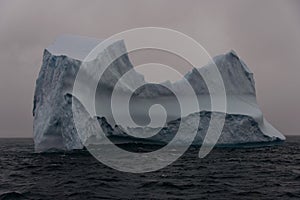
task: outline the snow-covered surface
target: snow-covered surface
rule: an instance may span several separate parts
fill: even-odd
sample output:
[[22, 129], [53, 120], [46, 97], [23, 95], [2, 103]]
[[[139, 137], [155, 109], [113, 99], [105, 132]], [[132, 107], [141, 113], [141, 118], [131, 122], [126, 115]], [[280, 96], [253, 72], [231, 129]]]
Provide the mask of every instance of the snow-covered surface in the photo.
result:
[[81, 36], [69, 35], [62, 35], [57, 38], [54, 43], [53, 43], [46, 49], [53, 55], [57, 55], [55, 56], [64, 55], [78, 60], [82, 60], [102, 41], [104, 41], [99, 39]]
[[[71, 36], [71, 39], [64, 35], [44, 51], [42, 66], [37, 80], [34, 98], [34, 106], [33, 110], [34, 120], [34, 134], [35, 150], [39, 152], [54, 148], [66, 150], [75, 149], [79, 149], [83, 147], [82, 143], [77, 132], [73, 121], [72, 108], [70, 101], [69, 95], [72, 94], [74, 80], [82, 63], [82, 56], [90, 52], [86, 52], [95, 46], [94, 39], [87, 39], [88, 45], [85, 45], [82, 37]], [[132, 66], [127, 55], [125, 54], [115, 61], [104, 74], [102, 81], [106, 88], [111, 88], [118, 80], [121, 75], [133, 67]], [[95, 121], [95, 117], [89, 117], [85, 109], [78, 102], [77, 108], [82, 118], [80, 126], [79, 124], [80, 131], [85, 132], [88, 127], [92, 134]], [[94, 62], [98, 65], [105, 61], [105, 56], [126, 50], [124, 43], [121, 41], [115, 41], [106, 51], [104, 57], [97, 58]], [[137, 74], [132, 77], [132, 82], [143, 82], [143, 75]], [[85, 80], [88, 84], [94, 74], [89, 71]], [[89, 134], [84, 134], [87, 138], [82, 138], [87, 141]], [[81, 51], [75, 49], [83, 47]], [[59, 40], [64, 44], [58, 44]], [[63, 49], [65, 44], [66, 50]], [[79, 42], [75, 41], [79, 38]]]
[[[37, 80], [34, 101], [34, 138], [36, 151], [45, 151], [52, 148], [68, 150], [73, 149], [79, 149], [83, 147], [82, 141], [80, 140], [72, 118], [71, 100], [73, 83], [82, 60], [101, 40], [75, 36], [61, 36], [45, 50], [41, 70]], [[253, 74], [243, 61], [232, 51], [227, 54], [216, 56], [214, 60], [223, 78], [227, 94], [227, 115], [224, 128], [218, 144], [230, 144], [254, 142], [268, 142], [278, 140], [285, 140], [284, 136], [267, 122], [257, 104]], [[151, 138], [157, 142], [165, 142], [171, 137], [169, 133], [175, 130], [177, 125], [176, 120], [179, 116], [176, 101], [165, 87], [154, 84], [148, 84], [135, 91], [133, 99], [135, 109], [133, 113], [141, 120], [146, 119], [145, 108], [153, 99], [158, 100], [166, 106], [166, 110], [170, 111], [167, 121], [174, 123], [167, 124], [166, 130]], [[203, 141], [204, 134], [203, 129], [208, 126], [211, 112], [219, 116], [218, 110], [211, 110], [210, 99], [205, 83], [198, 72], [194, 70], [184, 75], [196, 92], [200, 106], [200, 110], [190, 109], [189, 113], [184, 113], [182, 120], [186, 127], [197, 118], [197, 115], [202, 115], [201, 128], [194, 142], [199, 143]], [[110, 108], [110, 99], [106, 97], [102, 90], [97, 90], [96, 99], [96, 106], [99, 116], [104, 118], [98, 119], [105, 133], [111, 136], [126, 135], [122, 126], [112, 129], [115, 125]], [[126, 53], [116, 61], [104, 75], [100, 82], [109, 90], [113, 87], [122, 75], [133, 68]], [[97, 136], [95, 123], [98, 123], [95, 116], [89, 116], [86, 108], [76, 101], [77, 111], [82, 118], [78, 131], [91, 133], [93, 135], [85, 135], [83, 143], [86, 144]], [[119, 51], [126, 51], [123, 41], [117, 41], [106, 53], [113, 54]], [[174, 83], [166, 82], [169, 86], [180, 93], [184, 94], [185, 88], [181, 80]], [[130, 79], [133, 83], [144, 83], [143, 76], [135, 72]], [[202, 75], [209, 73], [211, 68], [209, 64], [199, 70]], [[147, 127], [147, 131], [130, 127], [129, 131], [145, 133], [153, 127]], [[103, 58], [96, 58], [95, 63], [106, 62]], [[93, 79], [93, 73], [87, 73], [87, 80]], [[181, 138], [183, 143], [185, 138]]]
[[[261, 143], [277, 141], [272, 137], [267, 136], [262, 132], [257, 123], [252, 117], [246, 115], [234, 114], [227, 114], [224, 127], [221, 135], [218, 141], [218, 145], [231, 145], [236, 144], [257, 143]], [[129, 131], [131, 132], [135, 132], [135, 135], [142, 135], [146, 132], [157, 132], [157, 134], [147, 139], [147, 140], [152, 142], [166, 144], [172, 140], [172, 138], [178, 129], [181, 122], [185, 128], [186, 132], [190, 132], [191, 127], [190, 124], [192, 123], [196, 123], [200, 116], [200, 122], [196, 137], [194, 138], [193, 143], [194, 145], [198, 145], [203, 143], [208, 127], [212, 114], [214, 114], [216, 118], [222, 119], [223, 115], [222, 113], [202, 111], [202, 112], [195, 113], [191, 114], [186, 117], [182, 118], [181, 121], [179, 120], [170, 121], [163, 129], [157, 130], [157, 128], [130, 128]], [[103, 118], [98, 120], [104, 129], [107, 136], [113, 139], [117, 136], [134, 140], [134, 139], [127, 135], [125, 131], [121, 129], [122, 130], [115, 131]], [[178, 145], [184, 144], [187, 140], [188, 135], [184, 135], [179, 141]], [[108, 132], [112, 133], [114, 134], [109, 134]]]

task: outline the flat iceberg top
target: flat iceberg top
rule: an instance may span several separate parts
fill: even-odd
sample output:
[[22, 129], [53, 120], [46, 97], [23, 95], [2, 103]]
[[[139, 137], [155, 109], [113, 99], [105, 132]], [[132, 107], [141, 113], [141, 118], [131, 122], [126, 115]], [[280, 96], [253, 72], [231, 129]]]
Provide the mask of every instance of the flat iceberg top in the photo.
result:
[[81, 36], [69, 35], [62, 35], [57, 38], [54, 43], [53, 43], [49, 46], [46, 48], [50, 53], [57, 56], [62, 55], [63, 55], [79, 60], [83, 60], [97, 45], [103, 41], [103, 40], [99, 39]]

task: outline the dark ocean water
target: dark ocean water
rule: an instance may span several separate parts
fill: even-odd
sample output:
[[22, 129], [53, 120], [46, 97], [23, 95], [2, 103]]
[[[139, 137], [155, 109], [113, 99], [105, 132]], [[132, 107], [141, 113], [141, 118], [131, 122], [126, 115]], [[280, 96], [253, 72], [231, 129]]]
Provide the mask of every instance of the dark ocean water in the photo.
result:
[[[159, 171], [142, 174], [133, 174], [120, 172], [105, 166], [92, 157], [86, 150], [67, 153], [57, 153], [37, 154], [33, 153], [33, 143], [31, 139], [0, 139], [0, 199], [123, 199], [300, 199], [300, 137], [289, 137], [285, 143], [274, 146], [254, 148], [215, 148], [205, 159], [198, 159], [199, 148], [192, 147], [178, 160], [171, 165]], [[126, 145], [125, 149], [136, 148], [136, 145]], [[139, 148], [153, 148], [150, 146], [139, 146]]]

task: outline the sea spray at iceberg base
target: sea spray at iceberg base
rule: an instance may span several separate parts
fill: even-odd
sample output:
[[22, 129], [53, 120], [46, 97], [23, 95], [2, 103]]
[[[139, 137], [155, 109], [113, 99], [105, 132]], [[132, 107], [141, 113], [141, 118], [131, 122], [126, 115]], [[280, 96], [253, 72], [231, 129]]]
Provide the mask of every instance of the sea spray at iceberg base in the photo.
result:
[[[95, 96], [96, 115], [91, 117], [88, 111], [90, 109], [85, 107], [72, 94], [75, 79], [83, 60], [91, 50], [101, 42], [95, 39], [73, 36], [62, 36], [44, 51], [42, 66], [36, 84], [33, 113], [34, 117], [34, 140], [36, 153], [51, 150], [66, 150], [81, 149], [86, 145], [103, 142], [103, 138], [97, 132], [97, 125], [100, 125], [106, 136], [117, 143], [138, 141], [144, 143], [166, 144], [173, 138], [181, 123], [186, 130], [187, 134], [180, 137], [177, 141], [178, 145], [184, 144], [190, 136], [189, 124], [200, 118], [199, 128], [192, 144], [197, 145], [202, 145], [212, 115], [221, 119], [225, 116], [225, 123], [217, 145], [237, 145], [255, 143], [266, 143], [285, 140], [284, 136], [265, 120], [257, 103], [253, 74], [242, 60], [232, 51], [226, 54], [217, 56], [213, 59], [223, 79], [226, 91], [227, 101], [227, 114], [211, 109], [211, 101], [208, 89], [201, 75], [209, 73], [212, 69], [210, 63], [198, 70], [194, 69], [186, 74], [184, 78], [192, 87], [196, 94], [200, 109], [190, 108], [188, 112], [181, 114], [179, 103], [173, 92], [185, 94], [184, 80], [180, 80], [173, 83], [167, 82], [160, 84], [146, 83], [143, 76], [134, 70], [127, 54], [125, 44], [121, 41], [116, 41], [105, 52], [106, 56], [113, 55], [120, 51], [125, 53], [111, 64], [99, 81]], [[130, 71], [130, 83], [125, 83], [134, 87], [135, 84], [143, 86], [134, 91], [130, 100], [129, 108], [132, 119], [143, 125], [150, 123], [148, 109], [155, 104], [161, 104], [167, 112], [166, 122], [160, 127], [132, 127], [126, 124], [126, 120], [120, 124], [115, 122], [111, 108], [111, 96], [114, 87], [124, 74]], [[88, 85], [93, 76], [87, 71], [85, 80], [80, 80], [83, 85]], [[72, 106], [76, 108], [76, 115], [80, 117], [79, 124], [74, 125]], [[99, 56], [88, 62], [100, 63], [105, 61], [104, 57]], [[154, 131], [158, 133], [150, 137], [143, 137]], [[127, 87], [121, 88], [126, 94]], [[188, 94], [185, 99], [188, 103]], [[118, 113], [122, 118], [123, 113]], [[118, 98], [122, 100], [122, 94]], [[139, 136], [143, 139], [131, 135]], [[155, 111], [153, 115], [155, 119]]]

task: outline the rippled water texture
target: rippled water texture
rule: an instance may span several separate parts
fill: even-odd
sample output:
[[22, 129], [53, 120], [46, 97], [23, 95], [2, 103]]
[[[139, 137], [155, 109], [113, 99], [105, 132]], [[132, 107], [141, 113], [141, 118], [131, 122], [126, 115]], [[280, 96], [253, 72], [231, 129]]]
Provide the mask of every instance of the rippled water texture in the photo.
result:
[[[0, 139], [0, 199], [119, 199], [238, 199], [300, 199], [300, 137], [288, 137], [287, 141], [280, 145], [270, 147], [248, 148], [215, 148], [206, 158], [202, 159], [197, 158], [199, 148], [191, 147], [185, 155], [171, 165], [159, 171], [145, 174], [135, 174], [123, 173], [109, 168], [100, 163], [85, 150], [67, 153], [59, 153], [37, 154], [33, 153], [33, 143], [31, 139]], [[152, 146], [127, 145], [123, 148], [129, 149], [150, 150]]]

